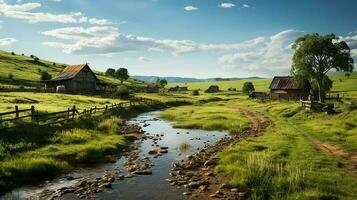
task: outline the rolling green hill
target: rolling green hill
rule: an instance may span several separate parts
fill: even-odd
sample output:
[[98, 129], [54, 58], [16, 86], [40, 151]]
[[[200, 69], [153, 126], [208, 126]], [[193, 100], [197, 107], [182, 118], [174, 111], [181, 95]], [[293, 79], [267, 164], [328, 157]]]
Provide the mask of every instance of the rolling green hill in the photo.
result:
[[[40, 80], [40, 71], [46, 71], [54, 77], [57, 74], [62, 71], [66, 64], [58, 63], [53, 62], [40, 59], [37, 61], [29, 56], [21, 55], [13, 55], [8, 52], [0, 50], [0, 87], [17, 87], [21, 86], [28, 87], [34, 87], [38, 84], [35, 82]], [[108, 83], [117, 84], [121, 83], [117, 79], [110, 77], [106, 76], [101, 72], [95, 72], [98, 78], [102, 81]], [[142, 86], [144, 85], [142, 81], [138, 81], [133, 79], [130, 79], [125, 83], [130, 86]], [[9, 79], [9, 74], [13, 74], [13, 80]]]

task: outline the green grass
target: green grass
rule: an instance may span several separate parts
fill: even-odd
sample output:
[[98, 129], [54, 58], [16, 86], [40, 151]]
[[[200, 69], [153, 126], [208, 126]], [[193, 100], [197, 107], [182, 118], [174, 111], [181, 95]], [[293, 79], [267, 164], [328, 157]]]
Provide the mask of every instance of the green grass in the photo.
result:
[[336, 108], [340, 113], [333, 115], [327, 115], [323, 113], [315, 113], [301, 109], [300, 104], [296, 102], [270, 102], [266, 103], [250, 100], [243, 96], [236, 96], [228, 101], [213, 102], [192, 106], [185, 106], [169, 109], [163, 113], [163, 117], [174, 121], [177, 127], [206, 129], [211, 130], [239, 130], [242, 123], [249, 124], [246, 118], [237, 112], [237, 108], [246, 108], [258, 111], [271, 118], [274, 124], [268, 128], [267, 132], [263, 136], [251, 138], [243, 141], [237, 146], [228, 147], [219, 155], [220, 161], [216, 171], [225, 175], [229, 180], [228, 184], [232, 187], [238, 187], [241, 191], [245, 191], [248, 198], [257, 199], [357, 199], [357, 175], [344, 166], [349, 165], [350, 161], [323, 153], [316, 146], [315, 141], [327, 142], [341, 147], [351, 151], [357, 151], [356, 139], [357, 135], [357, 111], [348, 111], [343, 103], [336, 104]]
[[58, 94], [52, 93], [43, 93], [21, 92], [0, 92], [0, 112], [10, 111], [14, 110], [15, 105], [19, 106], [19, 109], [29, 109], [33, 104], [37, 110], [49, 112], [60, 111], [68, 110], [66, 108], [71, 108], [75, 105], [77, 109], [81, 110], [92, 107], [96, 106], [101, 107], [108, 104], [115, 103], [119, 103], [125, 100], [105, 98], [77, 95]]
[[183, 106], [176, 108], [171, 108], [164, 111], [161, 115], [162, 118], [174, 121], [174, 127], [181, 128], [193, 129], [216, 130], [221, 130], [219, 131], [228, 130], [232, 135], [246, 129], [249, 127], [249, 122], [237, 109], [211, 105], [205, 105], [204, 107], [200, 106]]
[[[132, 138], [124, 135], [120, 132], [120, 128], [123, 124], [123, 120], [117, 117], [121, 112], [116, 112], [96, 117], [86, 117], [79, 120], [64, 125], [40, 126], [34, 124], [19, 122], [18, 126], [8, 129], [2, 129], [0, 136], [0, 192], [12, 187], [24, 184], [33, 181], [38, 181], [70, 170], [74, 167], [80, 164], [96, 163], [106, 161], [110, 155], [116, 155], [123, 149]], [[133, 108], [133, 112], [139, 109], [150, 109], [148, 108]], [[129, 109], [122, 112], [129, 112]]]

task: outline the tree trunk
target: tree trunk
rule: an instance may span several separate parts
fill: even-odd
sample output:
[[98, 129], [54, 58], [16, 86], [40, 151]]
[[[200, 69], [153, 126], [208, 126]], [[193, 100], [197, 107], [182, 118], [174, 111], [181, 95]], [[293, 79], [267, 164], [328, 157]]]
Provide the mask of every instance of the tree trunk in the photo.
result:
[[318, 91], [319, 99], [320, 102], [324, 102], [324, 100], [321, 88], [322, 88], [322, 80], [323, 79], [319, 78], [317, 80]]

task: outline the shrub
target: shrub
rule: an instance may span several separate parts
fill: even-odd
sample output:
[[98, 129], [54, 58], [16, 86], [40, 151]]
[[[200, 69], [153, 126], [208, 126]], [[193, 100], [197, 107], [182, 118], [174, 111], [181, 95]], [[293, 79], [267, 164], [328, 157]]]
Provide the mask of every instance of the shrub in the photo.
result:
[[199, 90], [193, 90], [192, 93], [193, 96], [199, 96], [200, 94], [199, 95]]
[[40, 60], [38, 59], [40, 58], [36, 57], [33, 59], [37, 62]]
[[11, 52], [11, 55], [16, 55], [15, 52]]
[[52, 63], [53, 66], [56, 66], [56, 63]]
[[30, 58], [35, 58], [37, 56], [33, 55], [30, 55]]
[[8, 77], [10, 80], [13, 80], [14, 76], [11, 72], [10, 74], [9, 72]]
[[105, 73], [106, 76], [114, 76], [115, 72], [115, 69], [111, 68], [108, 68]]
[[245, 94], [248, 94], [254, 91], [255, 91], [255, 90], [254, 86], [252, 82], [245, 82], [242, 88], [242, 92]]
[[38, 73], [41, 73], [42, 69], [41, 71], [41, 68], [38, 68]]
[[23, 53], [20, 55], [25, 56], [25, 54]]
[[129, 97], [129, 90], [126, 86], [122, 85], [120, 85], [115, 92], [115, 96], [120, 97]]
[[357, 110], [357, 101], [355, 100], [349, 103], [347, 103], [347, 110], [351, 111], [356, 110]]
[[53, 77], [46, 71], [42, 71], [41, 74], [41, 80], [49, 80]]

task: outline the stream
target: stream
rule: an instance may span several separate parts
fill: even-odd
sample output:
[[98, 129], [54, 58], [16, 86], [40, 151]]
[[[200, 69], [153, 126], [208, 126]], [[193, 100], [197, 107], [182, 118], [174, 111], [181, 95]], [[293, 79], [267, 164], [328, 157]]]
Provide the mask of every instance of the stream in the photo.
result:
[[[40, 184], [27, 186], [16, 189], [0, 197], [1, 200], [10, 199], [37, 199], [37, 197], [43, 190], [56, 190], [60, 188], [71, 186], [77, 182], [79, 178], [94, 179], [102, 176], [109, 172], [122, 174], [123, 179], [116, 179], [113, 183], [111, 188], [95, 194], [92, 198], [103, 199], [167, 199], [173, 200], [178, 199], [185, 199], [184, 192], [188, 189], [178, 186], [171, 186], [167, 180], [170, 176], [172, 163], [184, 160], [187, 156], [192, 155], [207, 144], [214, 144], [222, 138], [227, 136], [229, 132], [196, 130], [173, 128], [172, 122], [166, 121], [159, 118], [161, 110], [142, 114], [127, 121], [131, 124], [138, 124], [145, 132], [145, 136], [152, 136], [161, 135], [160, 140], [157, 140], [157, 145], [168, 147], [168, 152], [156, 157], [148, 154], [149, 151], [154, 149], [152, 139], [145, 139], [136, 142], [137, 148], [136, 153], [139, 159], [147, 159], [153, 165], [147, 169], [153, 173], [150, 175], [142, 175], [128, 176], [129, 173], [124, 166], [127, 160], [127, 156], [122, 156], [112, 163], [107, 163], [89, 167], [76, 169], [70, 173], [61, 176], [52, 180], [46, 181]], [[74, 193], [68, 193], [57, 199], [79, 199]]]

